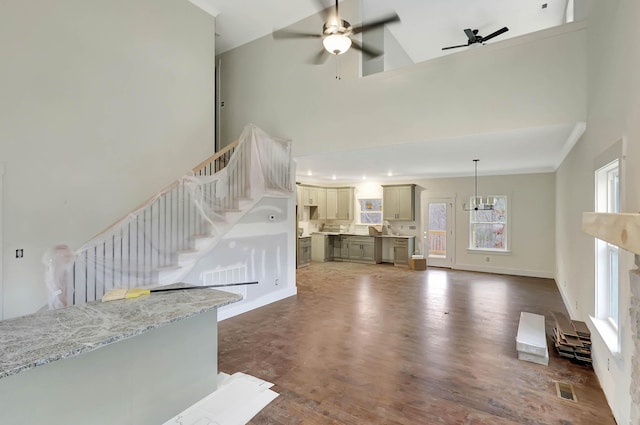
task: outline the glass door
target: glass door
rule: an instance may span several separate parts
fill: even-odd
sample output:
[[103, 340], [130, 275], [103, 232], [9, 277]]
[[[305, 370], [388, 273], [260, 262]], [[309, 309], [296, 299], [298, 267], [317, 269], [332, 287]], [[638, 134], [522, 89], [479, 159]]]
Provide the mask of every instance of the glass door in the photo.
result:
[[423, 252], [427, 259], [428, 266], [437, 267], [445, 267], [450, 268], [453, 261], [453, 243], [454, 239], [453, 234], [453, 207], [456, 201], [452, 198], [429, 198], [423, 205], [423, 210], [425, 213], [423, 220]]

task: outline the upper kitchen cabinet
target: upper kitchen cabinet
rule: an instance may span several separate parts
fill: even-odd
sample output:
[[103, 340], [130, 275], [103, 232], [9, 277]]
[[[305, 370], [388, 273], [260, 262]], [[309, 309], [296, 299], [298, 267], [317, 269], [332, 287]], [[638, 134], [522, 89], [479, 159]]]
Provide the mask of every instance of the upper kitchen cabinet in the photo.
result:
[[326, 188], [326, 219], [349, 220], [353, 219], [353, 188]]
[[300, 194], [298, 205], [299, 210], [303, 207], [308, 207], [308, 220], [323, 220], [327, 218], [327, 196], [326, 189], [322, 187], [306, 186], [297, 186], [297, 190]]
[[383, 220], [410, 221], [415, 221], [415, 184], [408, 184], [406, 185], [383, 185]]
[[306, 186], [302, 186], [302, 202], [304, 206], [318, 206], [319, 199], [321, 195], [321, 192], [325, 192], [325, 189], [316, 187]]

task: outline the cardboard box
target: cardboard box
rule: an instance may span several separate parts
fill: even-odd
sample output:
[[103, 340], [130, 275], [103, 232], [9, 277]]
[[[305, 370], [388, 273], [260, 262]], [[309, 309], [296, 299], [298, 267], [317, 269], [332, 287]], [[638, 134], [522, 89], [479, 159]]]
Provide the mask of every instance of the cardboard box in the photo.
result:
[[368, 229], [369, 235], [372, 236], [381, 236], [382, 234], [382, 226], [369, 226]]
[[427, 268], [426, 263], [426, 259], [424, 258], [410, 258], [409, 261], [409, 268], [412, 270], [426, 270]]

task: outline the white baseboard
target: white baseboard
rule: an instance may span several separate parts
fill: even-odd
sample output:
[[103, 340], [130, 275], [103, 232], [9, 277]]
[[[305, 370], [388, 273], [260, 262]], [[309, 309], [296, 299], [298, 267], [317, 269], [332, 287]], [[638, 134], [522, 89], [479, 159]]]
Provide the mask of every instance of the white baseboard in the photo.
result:
[[559, 291], [564, 305], [569, 314], [570, 318], [571, 319], [577, 318], [576, 317], [576, 313], [572, 307], [573, 306], [569, 303], [564, 290], [559, 283], [558, 279], [556, 277], [555, 279], [556, 285]]
[[450, 268], [457, 270], [472, 271], [490, 273], [511, 275], [531, 277], [555, 279], [555, 276], [553, 272], [549, 272], [534, 270], [513, 269], [487, 266], [470, 265], [460, 264], [455, 264]]
[[292, 288], [287, 288], [277, 291], [272, 292], [254, 300], [242, 301], [240, 303], [224, 306], [218, 309], [218, 320], [219, 322], [238, 315], [255, 309], [289, 297], [297, 295], [297, 286]]

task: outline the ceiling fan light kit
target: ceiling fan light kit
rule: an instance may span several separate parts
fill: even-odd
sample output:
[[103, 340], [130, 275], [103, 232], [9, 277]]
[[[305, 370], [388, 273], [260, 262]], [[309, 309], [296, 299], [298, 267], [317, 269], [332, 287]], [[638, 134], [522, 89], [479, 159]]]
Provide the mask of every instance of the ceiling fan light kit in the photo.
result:
[[323, 38], [323, 45], [326, 50], [330, 53], [334, 55], [339, 55], [344, 53], [349, 50], [352, 44], [351, 39], [347, 36], [343, 34], [332, 34], [328, 35]]
[[474, 195], [471, 199], [469, 204], [463, 202], [463, 211], [469, 211], [493, 210], [496, 202], [496, 200], [494, 197], [486, 196], [478, 196], [477, 189], [477, 170], [479, 159], [474, 159], [473, 161], [475, 165], [474, 180], [475, 188]]

